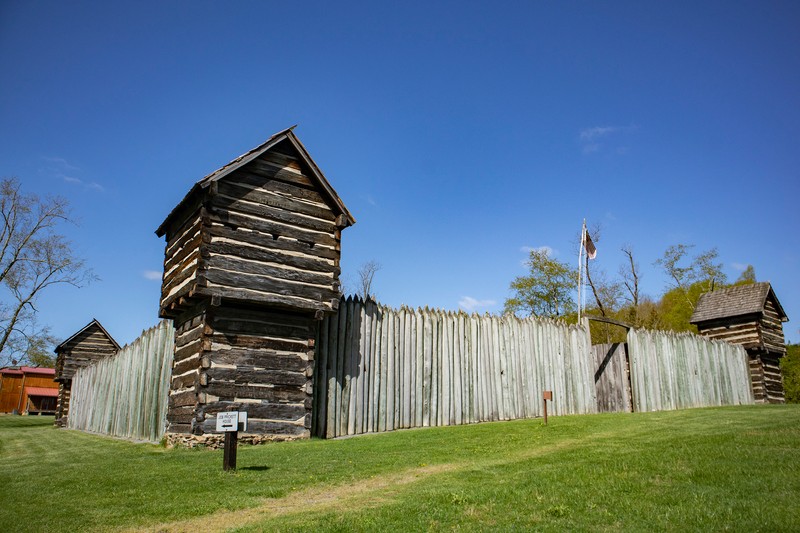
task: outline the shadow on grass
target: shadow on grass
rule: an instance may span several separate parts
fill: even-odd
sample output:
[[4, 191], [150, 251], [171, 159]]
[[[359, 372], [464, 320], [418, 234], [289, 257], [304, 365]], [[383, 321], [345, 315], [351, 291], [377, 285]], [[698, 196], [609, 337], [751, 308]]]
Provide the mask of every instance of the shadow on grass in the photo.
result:
[[267, 466], [263, 465], [265, 466], [247, 466], [238, 468], [238, 470], [260, 471], [266, 471], [271, 469], [271, 467]]

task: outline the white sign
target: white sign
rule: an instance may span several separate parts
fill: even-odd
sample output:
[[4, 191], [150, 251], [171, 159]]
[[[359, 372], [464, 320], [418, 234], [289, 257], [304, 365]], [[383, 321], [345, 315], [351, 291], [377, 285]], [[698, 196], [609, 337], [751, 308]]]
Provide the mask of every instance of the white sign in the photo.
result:
[[223, 413], [217, 413], [217, 431], [239, 431], [239, 415], [244, 415], [245, 426], [247, 426], [247, 413], [241, 413], [238, 411], [226, 411]]

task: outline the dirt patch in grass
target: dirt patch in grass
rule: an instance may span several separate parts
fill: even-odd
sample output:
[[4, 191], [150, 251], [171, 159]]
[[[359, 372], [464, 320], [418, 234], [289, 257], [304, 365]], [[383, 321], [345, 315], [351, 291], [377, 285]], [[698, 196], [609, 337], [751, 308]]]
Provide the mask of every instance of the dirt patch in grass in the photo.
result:
[[510, 461], [523, 460], [551, 453], [592, 440], [603, 439], [612, 434], [608, 432], [596, 434], [589, 438], [565, 440], [547, 448], [536, 447], [499, 459], [489, 459], [477, 462], [460, 462], [421, 466], [393, 474], [376, 476], [344, 485], [314, 487], [294, 492], [282, 498], [268, 499], [258, 506], [234, 511], [221, 511], [191, 519], [126, 530], [131, 531], [146, 531], [162, 533], [175, 533], [200, 531], [209, 532], [225, 531], [257, 523], [269, 518], [300, 513], [338, 511], [356, 511], [386, 504], [408, 485], [437, 474], [446, 473], [468, 468], [496, 466]]
[[263, 504], [253, 508], [234, 511], [223, 511], [188, 520], [162, 524], [127, 531], [153, 531], [161, 533], [172, 533], [201, 531], [212, 532], [223, 531], [257, 522], [269, 516], [273, 517], [309, 511], [352, 510], [367, 508], [371, 506], [384, 504], [392, 498], [395, 493], [405, 486], [435, 474], [456, 470], [461, 465], [451, 464], [441, 464], [415, 468], [391, 475], [377, 476], [345, 485], [317, 487], [295, 492], [281, 498], [265, 500]]

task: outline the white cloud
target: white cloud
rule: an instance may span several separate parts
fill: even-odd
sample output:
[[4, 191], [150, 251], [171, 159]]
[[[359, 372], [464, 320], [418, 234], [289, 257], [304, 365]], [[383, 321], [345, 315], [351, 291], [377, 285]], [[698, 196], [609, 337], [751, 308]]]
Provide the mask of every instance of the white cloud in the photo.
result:
[[87, 182], [73, 175], [76, 173], [80, 173], [81, 169], [62, 158], [50, 156], [42, 156], [42, 159], [48, 163], [48, 167], [44, 171], [61, 179], [66, 183], [73, 185], [82, 187], [86, 189], [101, 192], [105, 191], [103, 186], [96, 182]]
[[368, 194], [363, 197], [363, 198], [366, 202], [372, 206], [377, 207], [378, 205], [377, 203], [371, 195]]
[[160, 281], [162, 280], [162, 272], [160, 271], [150, 270], [146, 270], [142, 272], [142, 275], [145, 279], [149, 280]]
[[733, 262], [735, 263], [731, 263], [731, 267], [740, 272], [743, 272], [750, 265], [741, 263]]
[[523, 246], [519, 250], [528, 255], [533, 251], [543, 252], [549, 257], [554, 257], [559, 254], [556, 250], [549, 246], [545, 245], [537, 247]]
[[496, 301], [487, 299], [488, 300], [479, 300], [469, 296], [464, 296], [459, 300], [458, 304], [460, 308], [468, 312], [474, 312], [479, 310], [483, 310], [487, 309], [496, 305]]
[[592, 141], [596, 139], [604, 137], [619, 130], [619, 127], [611, 126], [605, 126], [603, 127], [595, 127], [587, 128], [583, 129], [580, 133], [580, 139], [585, 142]]
[[59, 157], [55, 157], [43, 156], [42, 158], [47, 161], [60, 168], [68, 170], [72, 170], [76, 171], [81, 169], [71, 164], [64, 159]]
[[[610, 142], [609, 138], [617, 134], [635, 131], [638, 126], [633, 125], [629, 126], [598, 126], [585, 128], [579, 132], [579, 138], [583, 154], [589, 154], [598, 152], [602, 150], [604, 145], [603, 142]], [[629, 146], [621, 145], [615, 149], [616, 155], [626, 155], [630, 150]]]

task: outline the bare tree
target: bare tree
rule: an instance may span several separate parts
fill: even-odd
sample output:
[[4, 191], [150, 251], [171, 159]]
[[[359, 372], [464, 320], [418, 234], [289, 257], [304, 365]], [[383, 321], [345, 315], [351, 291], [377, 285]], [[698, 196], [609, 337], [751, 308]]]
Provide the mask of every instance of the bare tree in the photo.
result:
[[359, 295], [365, 300], [370, 298], [374, 299], [373, 286], [374, 276], [381, 268], [381, 264], [374, 260], [367, 261], [358, 270], [358, 278]]
[[67, 201], [62, 198], [42, 198], [33, 194], [25, 194], [20, 191], [20, 182], [15, 178], [0, 181], [0, 284], [2, 288], [0, 304], [0, 362], [5, 364], [25, 361], [30, 354], [42, 351], [42, 342], [51, 338], [47, 329], [39, 326], [36, 321], [36, 303], [40, 293], [52, 285], [65, 284], [81, 287], [96, 278], [83, 261], [74, 255], [70, 241], [56, 231], [57, 225], [70, 221]]
[[629, 245], [624, 245], [621, 250], [627, 259], [627, 265], [620, 267], [619, 273], [622, 280], [622, 284], [629, 295], [628, 299], [631, 305], [631, 321], [634, 325], [639, 326], [639, 305], [640, 299], [639, 286], [640, 274], [639, 265], [635, 262], [633, 248]]

